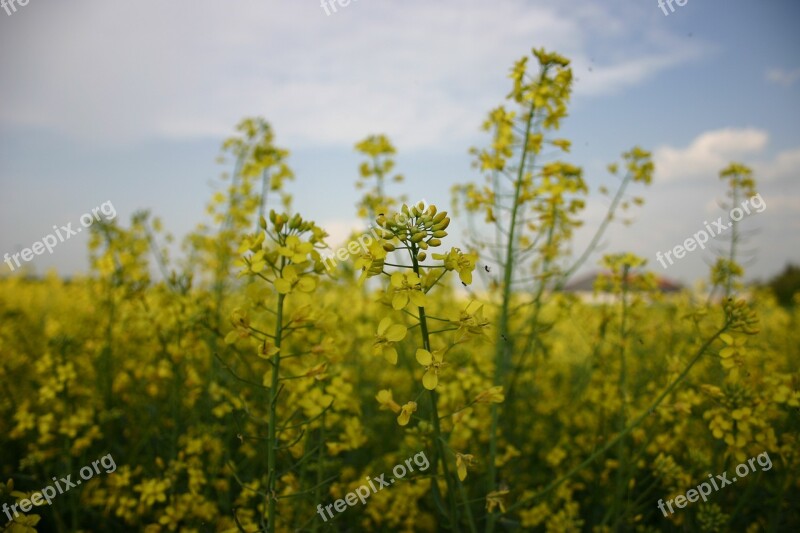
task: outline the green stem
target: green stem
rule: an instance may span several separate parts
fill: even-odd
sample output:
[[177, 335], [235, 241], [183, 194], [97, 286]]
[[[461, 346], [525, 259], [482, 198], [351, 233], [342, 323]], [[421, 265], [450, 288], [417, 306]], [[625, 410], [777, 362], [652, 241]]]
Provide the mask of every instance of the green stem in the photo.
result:
[[[444, 477], [447, 488], [447, 495], [451, 525], [454, 531], [459, 532], [459, 520], [456, 503], [456, 497], [448, 466], [444, 448], [437, 403], [437, 395], [435, 389], [429, 391], [429, 395], [431, 407], [431, 420], [434, 430], [434, 451], [432, 464], [434, 473], [438, 472], [438, 462], [441, 458]], [[418, 307], [419, 321], [424, 348], [430, 352], [432, 351], [424, 307]], [[416, 246], [412, 246], [411, 257], [415, 274], [420, 275], [420, 268], [418, 263]], [[438, 486], [435, 476], [432, 481], [432, 487], [435, 495], [438, 494]]]
[[[268, 485], [267, 489], [268, 511], [268, 533], [274, 533], [276, 524], [276, 502], [275, 495], [277, 466], [276, 461], [276, 450], [278, 446], [276, 429], [277, 421], [277, 405], [279, 380], [280, 352], [273, 354], [272, 365], [272, 377], [269, 398], [269, 426], [268, 449]], [[281, 345], [282, 323], [285, 295], [279, 293], [278, 300], [275, 339], [275, 347], [279, 349]]]
[[613, 219], [614, 214], [623, 196], [625, 190], [632, 177], [630, 174], [626, 175], [609, 207], [606, 215], [589, 244], [576, 262], [564, 274], [560, 279], [556, 286], [556, 290], [561, 290], [569, 279], [580, 266], [587, 260], [589, 256], [596, 247], [604, 234], [608, 226]]
[[[494, 381], [495, 385], [502, 385], [507, 371], [507, 364], [511, 341], [505, 339], [509, 338], [508, 328], [514, 253], [518, 214], [520, 204], [519, 200], [528, 154], [528, 139], [531, 132], [536, 111], [536, 106], [531, 102], [526, 121], [525, 133], [522, 142], [522, 151], [515, 186], [512, 211], [510, 218], [503, 277], [503, 289], [498, 331], [498, 336], [496, 340], [495, 373]], [[496, 484], [496, 469], [495, 462], [497, 454], [497, 438], [499, 414], [499, 404], [492, 404], [489, 452], [489, 462], [487, 474], [487, 491], [494, 491]], [[486, 529], [487, 533], [493, 533], [496, 519], [496, 513], [489, 513]], [[542, 70], [540, 81], [546, 76], [546, 70]]]
[[[620, 367], [618, 388], [621, 400], [619, 427], [620, 433], [626, 427], [627, 421], [626, 403], [627, 393], [626, 377], [627, 378], [625, 347], [627, 312], [627, 300], [629, 265], [625, 265], [622, 272], [622, 305], [619, 335], [621, 344], [620, 351]], [[623, 496], [626, 491], [627, 480], [626, 476], [627, 458], [626, 448], [624, 439], [620, 439], [617, 451], [617, 458], [616, 493], [614, 503], [614, 507], [616, 519], [614, 524], [618, 524], [624, 513], [620, 510]]]

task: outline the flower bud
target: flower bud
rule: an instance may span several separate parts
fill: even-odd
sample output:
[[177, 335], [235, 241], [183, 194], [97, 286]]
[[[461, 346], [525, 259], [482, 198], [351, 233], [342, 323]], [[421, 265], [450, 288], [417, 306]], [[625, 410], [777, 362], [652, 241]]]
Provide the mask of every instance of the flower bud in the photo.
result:
[[441, 240], [437, 238], [433, 238], [429, 240], [428, 243], [430, 246], [437, 247], [441, 245]]
[[447, 236], [447, 232], [443, 230], [437, 230], [432, 233], [433, 237], [438, 238], [442, 238]]
[[417, 260], [421, 262], [425, 260], [427, 256], [426, 252], [422, 251], [420, 251], [417, 256]]
[[437, 224], [433, 226], [434, 231], [443, 230], [447, 228], [449, 226], [450, 220], [449, 218], [444, 218], [442, 221]]

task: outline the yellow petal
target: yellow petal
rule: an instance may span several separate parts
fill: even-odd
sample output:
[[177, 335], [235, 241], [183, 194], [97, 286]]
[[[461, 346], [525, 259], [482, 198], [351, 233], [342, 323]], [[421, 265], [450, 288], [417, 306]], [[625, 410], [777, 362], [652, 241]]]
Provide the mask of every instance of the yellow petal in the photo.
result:
[[234, 343], [240, 338], [236, 329], [229, 331], [224, 340], [225, 344], [232, 344]]
[[391, 324], [391, 319], [388, 317], [384, 317], [380, 322], [378, 327], [377, 334], [382, 337]]
[[423, 385], [427, 390], [434, 390], [438, 384], [438, 376], [434, 370], [431, 369], [426, 371], [422, 379]]
[[420, 291], [413, 290], [415, 291], [409, 291], [409, 296], [412, 303], [418, 307], [424, 307], [426, 303], [425, 294]]
[[288, 265], [282, 270], [281, 277], [291, 282], [298, 280], [298, 275], [296, 269], [293, 265]]
[[291, 292], [292, 287], [290, 282], [283, 278], [275, 279], [274, 286], [278, 293], [283, 294], [287, 294]]
[[399, 291], [394, 294], [392, 301], [392, 307], [396, 310], [403, 309], [407, 305], [408, 301], [408, 297], [405, 291]]
[[467, 467], [465, 463], [459, 455], [457, 458], [457, 467], [458, 477], [460, 481], [464, 481], [467, 476]]
[[408, 410], [403, 409], [397, 419], [398, 424], [401, 426], [405, 426], [407, 425], [409, 421], [411, 416], [411, 412], [407, 411]]
[[431, 353], [427, 350], [423, 349], [417, 349], [416, 354], [416, 359], [421, 365], [425, 366], [429, 366], [433, 362], [433, 358]]
[[376, 396], [376, 400], [381, 404], [388, 403], [393, 401], [393, 395], [390, 389], [384, 389], [380, 390]]
[[316, 286], [315, 279], [308, 276], [305, 276], [300, 279], [298, 286], [299, 290], [306, 292], [310, 292], [314, 290]]
[[397, 342], [405, 338], [407, 331], [406, 327], [396, 324], [388, 328], [386, 332], [386, 337], [388, 341], [393, 342]]

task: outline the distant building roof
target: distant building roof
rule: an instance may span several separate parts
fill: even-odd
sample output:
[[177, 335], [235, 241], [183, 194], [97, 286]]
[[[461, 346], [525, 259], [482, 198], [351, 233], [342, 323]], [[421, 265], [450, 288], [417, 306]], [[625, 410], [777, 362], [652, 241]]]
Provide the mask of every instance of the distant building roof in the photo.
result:
[[[568, 284], [564, 288], [564, 292], [594, 292], [594, 282], [600, 274], [598, 271], [584, 276]], [[658, 288], [662, 293], [667, 293], [680, 291], [683, 287], [681, 284], [673, 280], [663, 277], [657, 277]]]

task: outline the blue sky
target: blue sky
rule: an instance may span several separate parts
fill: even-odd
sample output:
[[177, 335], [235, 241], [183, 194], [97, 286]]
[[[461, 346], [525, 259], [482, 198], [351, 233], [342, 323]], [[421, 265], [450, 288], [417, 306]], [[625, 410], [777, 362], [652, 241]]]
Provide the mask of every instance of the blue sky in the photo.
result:
[[[767, 278], [791, 261], [800, 264], [800, 127], [800, 32], [800, 3], [792, 0], [692, 0], [666, 17], [655, 0], [493, 1], [355, 0], [328, 16], [316, 1], [276, 0], [71, 1], [32, 0], [10, 16], [0, 12], [0, 253], [16, 252], [108, 200], [125, 221], [136, 209], [147, 208], [162, 217], [168, 230], [180, 238], [204, 219], [203, 209], [223, 168], [214, 162], [221, 142], [243, 116], [265, 116], [276, 130], [278, 144], [289, 149], [297, 181], [289, 186], [297, 209], [330, 231], [333, 243], [355, 225], [357, 157], [352, 145], [370, 133], [387, 133], [398, 147], [398, 169], [408, 180], [393, 191], [447, 206], [453, 183], [482, 179], [471, 169], [468, 148], [486, 142], [478, 128], [488, 110], [500, 103], [508, 90], [507, 70], [533, 47], [550, 48], [572, 59], [577, 81], [563, 136], [574, 141], [568, 160], [583, 166], [589, 186], [614, 185], [603, 168], [636, 143], [654, 152], [657, 169], [653, 187], [635, 191], [647, 199], [631, 227], [613, 226], [603, 244], [603, 252], [629, 250], [649, 259], [652, 269], [687, 283], [706, 276], [712, 253], [695, 251], [665, 271], [655, 262], [655, 252], [673, 248], [721, 214], [725, 188], [716, 175], [732, 159], [752, 166], [767, 210], [744, 220], [744, 227], [757, 231], [747, 244], [757, 257], [748, 267], [749, 278]], [[81, 234], [27, 264], [39, 274], [54, 266], [63, 275], [86, 269], [86, 235]], [[593, 193], [576, 246], [580, 250], [604, 214], [606, 199]]]

